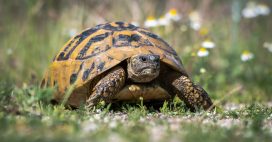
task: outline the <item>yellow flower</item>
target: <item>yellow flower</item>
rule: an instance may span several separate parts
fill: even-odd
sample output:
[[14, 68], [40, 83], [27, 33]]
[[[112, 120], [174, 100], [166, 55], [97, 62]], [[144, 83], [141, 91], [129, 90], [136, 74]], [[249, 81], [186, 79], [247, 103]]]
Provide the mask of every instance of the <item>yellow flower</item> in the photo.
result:
[[215, 47], [215, 43], [208, 39], [204, 41], [201, 43], [201, 45], [202, 47], [207, 48], [214, 48]]
[[197, 53], [198, 56], [201, 57], [205, 57], [209, 55], [209, 51], [205, 48], [204, 49], [203, 47], [199, 49]]
[[153, 16], [149, 16], [145, 22], [144, 25], [146, 27], [154, 27], [158, 26], [158, 22]]
[[193, 52], [192, 51], [191, 56], [195, 57], [193, 56], [196, 56], [196, 54], [197, 53]]
[[209, 30], [207, 28], [203, 27], [201, 29], [200, 27], [199, 34], [202, 36], [204, 36], [208, 34], [209, 32]]
[[170, 20], [177, 21], [179, 21], [181, 18], [181, 16], [180, 16], [175, 8], [173, 8], [169, 10], [165, 15], [166, 18]]
[[177, 10], [175, 8], [171, 8], [173, 9], [170, 9], [168, 13], [171, 15], [177, 15]]
[[246, 61], [253, 59], [254, 56], [253, 53], [249, 52], [248, 50], [244, 50], [241, 55], [241, 60], [245, 62]]

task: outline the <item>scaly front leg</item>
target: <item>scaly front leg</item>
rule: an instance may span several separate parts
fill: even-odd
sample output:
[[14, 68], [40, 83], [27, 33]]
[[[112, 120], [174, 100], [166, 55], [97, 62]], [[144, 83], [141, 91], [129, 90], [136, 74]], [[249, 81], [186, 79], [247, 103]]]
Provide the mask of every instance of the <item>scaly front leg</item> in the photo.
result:
[[102, 100], [107, 101], [105, 102], [110, 102], [112, 97], [118, 93], [123, 87], [124, 86], [126, 77], [124, 69], [121, 67], [115, 67], [98, 82], [92, 89], [92, 93], [86, 102], [86, 108], [89, 109], [94, 106]]

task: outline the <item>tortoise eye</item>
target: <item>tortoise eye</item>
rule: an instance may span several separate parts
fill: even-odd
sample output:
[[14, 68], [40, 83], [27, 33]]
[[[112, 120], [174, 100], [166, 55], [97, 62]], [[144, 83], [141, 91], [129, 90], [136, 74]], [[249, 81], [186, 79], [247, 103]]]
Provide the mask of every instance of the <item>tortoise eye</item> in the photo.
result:
[[154, 56], [150, 56], [150, 60], [155, 61], [155, 57]]
[[152, 56], [148, 57], [151, 59], [149, 60], [155, 61], [159, 61], [160, 60], [160, 56], [158, 56], [154, 55], [156, 56]]
[[148, 60], [147, 59], [145, 56], [141, 56], [139, 57], [140, 61], [144, 62]]

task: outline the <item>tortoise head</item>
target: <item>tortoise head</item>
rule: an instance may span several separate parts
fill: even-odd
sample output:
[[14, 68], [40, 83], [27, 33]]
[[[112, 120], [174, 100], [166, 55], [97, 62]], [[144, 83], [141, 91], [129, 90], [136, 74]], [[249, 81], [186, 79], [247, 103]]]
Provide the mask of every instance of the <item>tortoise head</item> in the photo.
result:
[[149, 82], [158, 77], [160, 70], [160, 56], [155, 54], [139, 54], [133, 56], [127, 60], [128, 62], [127, 68], [128, 76], [132, 81], [140, 83]]

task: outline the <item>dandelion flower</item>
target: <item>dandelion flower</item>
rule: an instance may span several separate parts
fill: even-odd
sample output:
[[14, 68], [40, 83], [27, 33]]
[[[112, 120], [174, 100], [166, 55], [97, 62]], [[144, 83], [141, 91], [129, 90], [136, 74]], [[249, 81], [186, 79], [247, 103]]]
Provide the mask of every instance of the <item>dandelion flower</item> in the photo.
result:
[[154, 27], [158, 26], [158, 21], [153, 17], [151, 16], [150, 15], [144, 23], [144, 26], [149, 28], [150, 27]]
[[201, 28], [201, 20], [202, 20], [199, 13], [196, 11], [194, 11], [189, 14], [190, 23], [190, 27], [195, 30], [197, 31], [198, 30]]
[[269, 52], [272, 52], [272, 43], [266, 42], [263, 44], [263, 47], [268, 49]]
[[201, 43], [202, 47], [207, 48], [214, 48], [215, 47], [215, 43], [210, 40], [206, 40]]
[[199, 49], [197, 53], [198, 56], [201, 57], [205, 57], [209, 55], [209, 51], [205, 48], [204, 49], [203, 47]]
[[173, 8], [169, 10], [165, 15], [166, 18], [170, 20], [177, 21], [179, 21], [181, 18], [181, 16], [180, 16], [175, 8]]
[[247, 50], [246, 50], [242, 52], [241, 56], [241, 60], [245, 62], [246, 61], [253, 59], [254, 56], [253, 53], [252, 53]]

